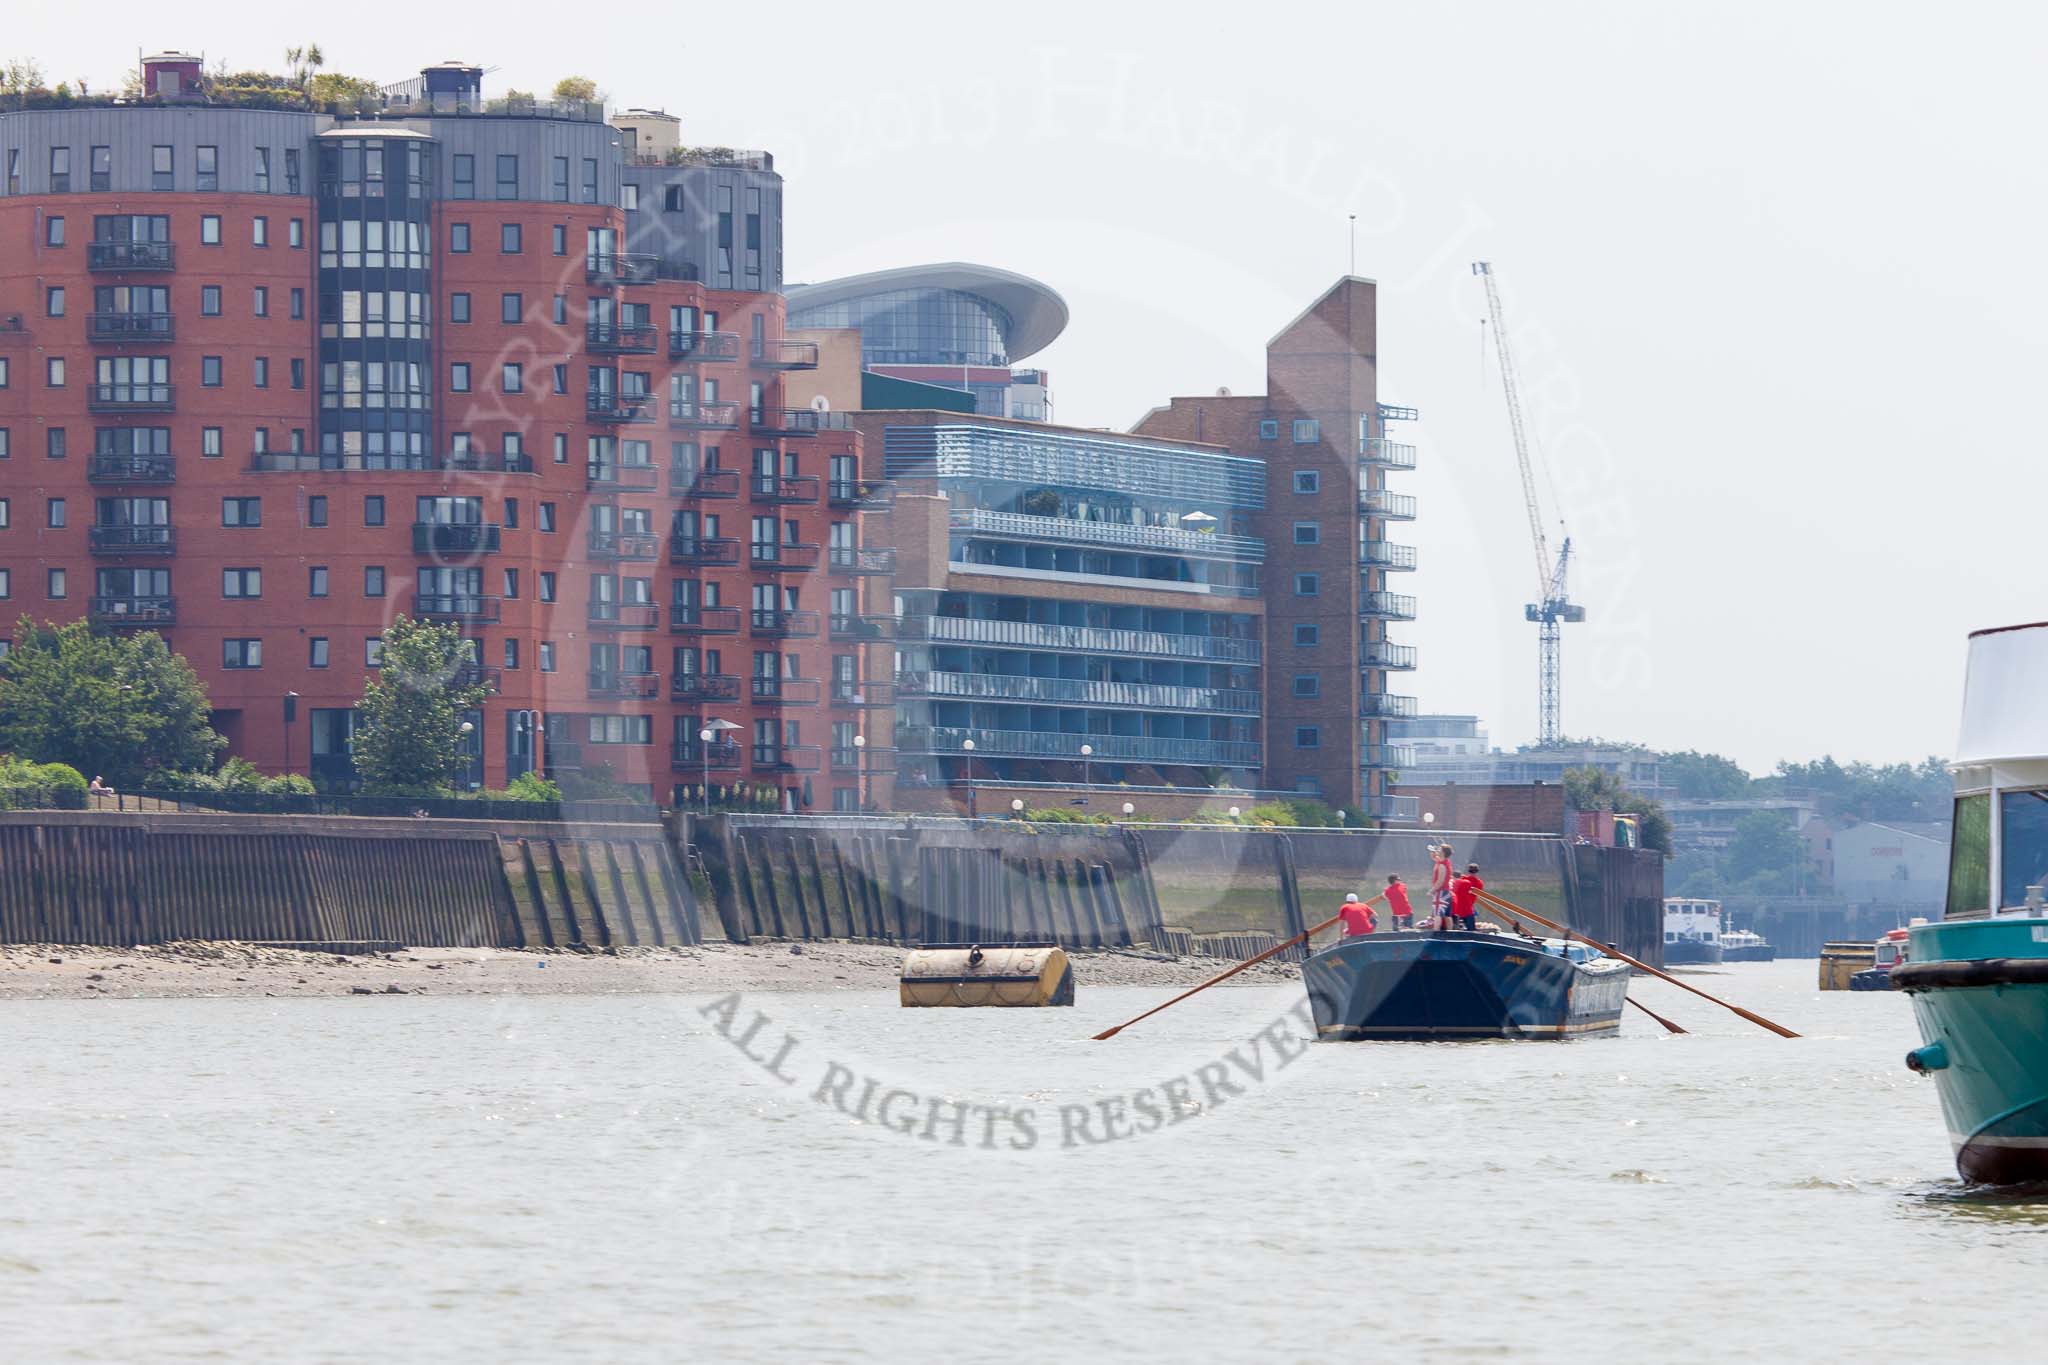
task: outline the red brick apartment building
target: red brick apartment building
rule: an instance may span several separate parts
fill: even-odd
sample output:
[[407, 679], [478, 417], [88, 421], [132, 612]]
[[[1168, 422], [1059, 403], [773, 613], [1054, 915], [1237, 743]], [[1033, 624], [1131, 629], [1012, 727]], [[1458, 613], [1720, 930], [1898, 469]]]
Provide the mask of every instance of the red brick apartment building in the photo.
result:
[[601, 105], [482, 99], [479, 68], [442, 65], [387, 91], [380, 109], [346, 115], [213, 101], [193, 58], [147, 58], [144, 100], [0, 109], [0, 615], [72, 620], [160, 631], [201, 673], [234, 751], [275, 772], [289, 765], [337, 788], [353, 781], [348, 739], [379, 631], [400, 614], [460, 625], [491, 695], [476, 715], [467, 782], [496, 787], [520, 772], [599, 770], [664, 798], [706, 782], [777, 787], [787, 808], [828, 810], [888, 799], [889, 669], [857, 604], [864, 579], [891, 569], [889, 551], [862, 549], [862, 522], [883, 505], [860, 485], [860, 441], [843, 415], [784, 401], [785, 381], [817, 363], [816, 344], [786, 338], [781, 283], [781, 181], [766, 154], [679, 147], [673, 119], [640, 113], [607, 123]]

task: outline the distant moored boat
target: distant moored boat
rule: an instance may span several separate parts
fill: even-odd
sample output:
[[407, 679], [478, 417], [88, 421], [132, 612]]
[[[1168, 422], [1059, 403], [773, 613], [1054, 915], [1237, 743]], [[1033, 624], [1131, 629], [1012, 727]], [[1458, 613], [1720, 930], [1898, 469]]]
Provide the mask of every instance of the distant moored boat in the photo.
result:
[[1348, 937], [1308, 958], [1302, 967], [1320, 1040], [1456, 1040], [1486, 1038], [1563, 1038], [1611, 1033], [1617, 1030], [1631, 972], [1626, 964], [1582, 943], [1495, 932], [1381, 933]]

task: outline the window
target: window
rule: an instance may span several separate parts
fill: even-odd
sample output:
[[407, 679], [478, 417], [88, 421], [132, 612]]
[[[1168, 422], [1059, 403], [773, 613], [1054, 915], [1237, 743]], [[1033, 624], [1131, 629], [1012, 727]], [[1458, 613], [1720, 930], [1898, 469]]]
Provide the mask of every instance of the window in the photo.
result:
[[519, 193], [519, 157], [515, 154], [497, 154], [496, 159], [496, 197], [500, 200], [516, 200]]
[[307, 525], [311, 527], [326, 527], [328, 523], [328, 495], [313, 495], [308, 498], [307, 507]]
[[369, 598], [381, 598], [385, 596], [386, 588], [386, 575], [384, 565], [369, 565], [364, 568], [364, 597]]
[[255, 669], [261, 667], [262, 641], [258, 638], [230, 638], [223, 641], [223, 667], [227, 669]]
[[566, 394], [568, 390], [568, 366], [564, 364], [558, 364], [553, 367], [552, 384], [553, 392], [557, 394]]
[[11, 570], [0, 569], [0, 599], [11, 597]]
[[554, 532], [556, 528], [556, 504], [544, 501], [538, 504], [538, 529], [543, 532]]
[[1319, 573], [1297, 573], [1294, 577], [1294, 592], [1295, 596], [1311, 597], [1319, 595]]
[[296, 390], [303, 390], [305, 386], [306, 371], [304, 358], [295, 357], [290, 360], [290, 386]]
[[515, 568], [507, 568], [502, 571], [502, 596], [507, 600], [515, 600], [519, 598], [519, 571]]
[[71, 150], [68, 146], [51, 148], [49, 157], [50, 173], [50, 192], [55, 193], [65, 193], [70, 191], [70, 163]]
[[47, 571], [46, 588], [46, 596], [52, 600], [64, 599], [68, 594], [68, 579], [67, 570], [60, 568], [52, 568]]
[[223, 454], [222, 427], [204, 427], [202, 433], [201, 456], [216, 458]]
[[517, 394], [523, 392], [522, 366], [515, 363], [506, 363], [501, 368], [501, 392], [508, 394]]
[[621, 201], [620, 206], [624, 211], [633, 212], [639, 210], [639, 184], [626, 182], [621, 184]]
[[219, 215], [204, 215], [201, 219], [200, 240], [202, 245], [219, 245], [221, 240], [221, 221]]
[[372, 637], [365, 640], [365, 667], [373, 669], [382, 667], [383, 642], [381, 638]]
[[0, 390], [9, 386], [9, 361], [4, 357], [0, 357]]
[[268, 287], [257, 286], [253, 288], [252, 301], [252, 315], [258, 317], [269, 317], [268, 302]]
[[329, 665], [329, 640], [325, 637], [310, 637], [309, 642], [309, 650], [308, 667], [318, 669], [326, 669]]
[[475, 158], [473, 154], [458, 153], [452, 156], [452, 199], [475, 199]]
[[539, 571], [538, 576], [538, 599], [544, 603], [551, 603], [556, 601], [556, 573], [552, 571]]
[[468, 363], [459, 362], [451, 364], [450, 383], [450, 392], [467, 393], [471, 390], [470, 367]]
[[261, 597], [261, 569], [252, 568], [227, 568], [223, 570], [223, 596], [228, 599], [257, 598]]
[[256, 388], [267, 388], [269, 384], [269, 357], [253, 357], [253, 383]]
[[59, 285], [46, 288], [46, 315], [53, 318], [65, 317], [65, 289]]
[[586, 203], [599, 203], [599, 185], [598, 162], [596, 158], [588, 157], [582, 159], [582, 201]]
[[595, 745], [650, 744], [652, 739], [651, 717], [622, 715], [591, 715], [586, 718], [586, 735], [588, 742]]
[[562, 256], [567, 255], [567, 230], [565, 225], [557, 224], [551, 228], [551, 251], [553, 255]]
[[1319, 522], [1295, 522], [1292, 529], [1293, 535], [1293, 543], [1297, 545], [1316, 545], [1320, 543]]
[[1259, 439], [1266, 441], [1277, 440], [1279, 435], [1279, 424], [1277, 419], [1268, 418], [1260, 420], [1259, 427]]
[[1309, 725], [1295, 727], [1294, 744], [1297, 749], [1314, 749], [1319, 748], [1320, 726]]
[[385, 499], [383, 495], [366, 495], [364, 499], [364, 509], [363, 522], [365, 526], [382, 526], [386, 524], [385, 515]]
[[200, 145], [195, 148], [195, 163], [196, 189], [200, 192], [218, 192], [219, 186], [218, 163], [218, 146]]
[[65, 386], [66, 376], [66, 366], [65, 359], [61, 357], [48, 357], [46, 361], [46, 382], [48, 388], [61, 388]]
[[1319, 674], [1315, 673], [1293, 674], [1292, 683], [1292, 695], [1299, 698], [1311, 698], [1319, 696], [1320, 692]]
[[329, 595], [329, 569], [325, 566], [310, 566], [309, 571], [309, 597], [324, 598]]
[[220, 316], [222, 311], [222, 291], [219, 285], [206, 285], [201, 287], [201, 301], [200, 312], [201, 316]]
[[255, 155], [254, 174], [254, 188], [257, 193], [269, 193], [271, 187], [270, 164], [270, 148], [258, 147], [253, 150]]
[[553, 296], [551, 308], [551, 321], [556, 325], [566, 325], [566, 296], [562, 294], [557, 294]]
[[288, 221], [288, 246], [292, 249], [302, 249], [304, 245], [304, 224], [302, 219], [294, 218]]
[[205, 387], [219, 387], [222, 383], [222, 362], [220, 356], [202, 356], [201, 384]]
[[450, 223], [450, 238], [449, 249], [452, 254], [466, 254], [470, 252], [470, 225], [465, 222]]
[[543, 641], [538, 644], [540, 672], [551, 673], [556, 672], [556, 660], [554, 643], [549, 641]]
[[1297, 647], [1315, 647], [1319, 645], [1319, 634], [1320, 628], [1318, 624], [1296, 623], [1293, 628], [1293, 644]]
[[1296, 470], [1292, 477], [1294, 493], [1308, 495], [1318, 494], [1320, 490], [1320, 473], [1314, 470]]
[[[568, 454], [567, 435], [562, 433], [555, 433], [552, 438], [552, 457], [554, 463], [563, 464], [567, 462]], [[0, 387], [4, 387], [5, 375], [4, 360], [0, 360]]]
[[517, 223], [506, 223], [501, 225], [501, 254], [518, 254], [522, 251], [521, 240], [521, 225]]
[[550, 197], [553, 202], [568, 202], [570, 197], [570, 179], [569, 158], [565, 156], [553, 156], [551, 160]]
[[269, 246], [268, 229], [268, 219], [264, 216], [257, 216], [252, 219], [252, 245], [259, 247], [265, 247]]
[[450, 295], [450, 322], [455, 323], [469, 323], [471, 319], [471, 295], [466, 292], [457, 292]]
[[90, 179], [89, 188], [96, 193], [111, 189], [111, 145], [95, 145], [90, 148], [90, 158], [89, 171]]
[[285, 193], [293, 195], [301, 194], [301, 157], [300, 150], [296, 148], [286, 148], [284, 152], [285, 182]]
[[1293, 443], [1298, 445], [1318, 443], [1320, 438], [1319, 423], [1317, 419], [1297, 418], [1292, 421], [1292, 435]]
[[222, 526], [227, 527], [255, 527], [261, 525], [261, 497], [229, 497], [222, 500]]
[[290, 290], [289, 317], [294, 320], [301, 320], [304, 316], [304, 292], [302, 288], [295, 287]]
[[66, 457], [67, 451], [66, 427], [50, 427], [46, 433], [46, 457], [52, 459], [62, 459]]
[[11, 523], [11, 499], [5, 498], [0, 498], [0, 529], [7, 529]]
[[46, 245], [53, 247], [61, 247], [65, 245], [65, 220], [63, 216], [52, 216], [47, 220], [46, 231]]
[[506, 293], [501, 296], [501, 322], [508, 324], [519, 324], [523, 319], [523, 296], [519, 293]]
[[[520, 505], [518, 499], [509, 497], [504, 500], [503, 529], [518, 529]], [[506, 443], [506, 455], [511, 456], [517, 454], [517, 435], [508, 434], [505, 439]]]

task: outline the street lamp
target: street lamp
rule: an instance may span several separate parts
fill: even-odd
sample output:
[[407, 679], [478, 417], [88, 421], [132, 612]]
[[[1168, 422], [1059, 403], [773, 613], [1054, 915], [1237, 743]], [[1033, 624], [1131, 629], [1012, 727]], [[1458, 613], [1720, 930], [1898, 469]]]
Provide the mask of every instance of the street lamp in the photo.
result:
[[702, 809], [707, 818], [709, 813], [709, 778], [712, 744], [719, 734], [740, 729], [738, 724], [720, 718], [713, 718], [699, 732], [703, 770]]
[[1080, 747], [1079, 752], [1083, 763], [1084, 773], [1083, 789], [1091, 786], [1091, 761], [1094, 750], [1091, 744], [1083, 743]]
[[1135, 805], [1131, 802], [1127, 801], [1122, 804], [1122, 812], [1127, 819], [1133, 816], [1135, 812]]
[[864, 753], [867, 743], [866, 736], [857, 734], [852, 738], [855, 751], [857, 808], [863, 812], [867, 807], [865, 776], [865, 757]]
[[284, 768], [286, 775], [290, 775], [293, 769], [291, 752], [292, 728], [296, 719], [298, 696], [297, 692], [289, 690], [283, 696], [283, 715], [285, 754]]
[[966, 757], [966, 771], [965, 780], [967, 788], [969, 819], [975, 818], [977, 814], [976, 803], [976, 795], [973, 780], [973, 756], [976, 746], [974, 739], [968, 738], [962, 740], [962, 749]]
[[1234, 805], [1228, 808], [1228, 816], [1234, 820], [1240, 817], [1241, 812], [1238, 806]]
[[461, 770], [457, 785], [466, 789], [468, 785], [467, 780], [470, 756], [467, 746], [469, 738], [475, 731], [474, 723], [464, 719], [458, 726], [458, 763]]
[[1025, 806], [1024, 801], [1020, 798], [1013, 798], [1010, 804], [1013, 814], [1017, 819], [1022, 820]]

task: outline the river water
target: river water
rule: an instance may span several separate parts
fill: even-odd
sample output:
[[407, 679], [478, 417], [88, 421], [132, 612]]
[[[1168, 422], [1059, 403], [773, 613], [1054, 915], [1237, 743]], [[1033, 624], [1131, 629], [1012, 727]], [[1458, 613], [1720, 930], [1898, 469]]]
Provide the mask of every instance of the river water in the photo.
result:
[[1696, 979], [1809, 1035], [1786, 1042], [1655, 982], [1638, 993], [1695, 1032], [1671, 1038], [1631, 1010], [1621, 1037], [1568, 1043], [1305, 1045], [1298, 986], [1211, 991], [1102, 1044], [1087, 1035], [1169, 996], [1165, 989], [1083, 990], [1074, 1010], [901, 1011], [888, 994], [27, 1002], [0, 1005], [0, 1352], [11, 1361], [118, 1360], [998, 1360], [1026, 1358], [1537, 1359], [2038, 1358], [2048, 1203], [1971, 1197], [1956, 1183], [1933, 1088], [1900, 1065], [1917, 1038], [1903, 997], [1816, 992], [1811, 960], [1736, 966]]

